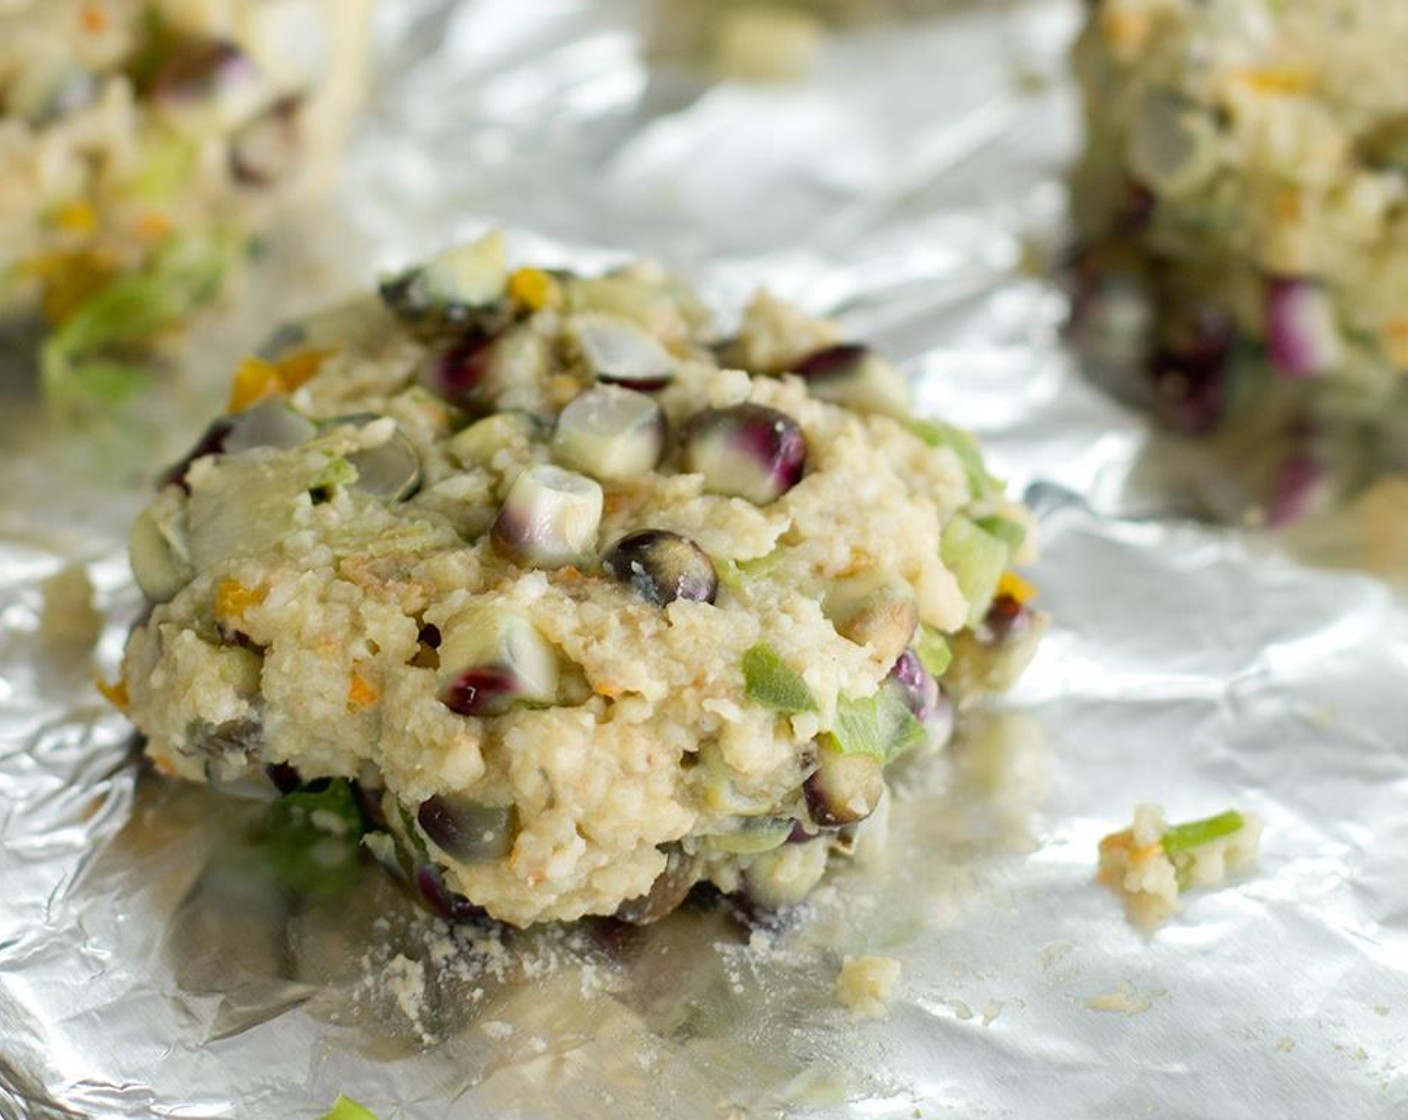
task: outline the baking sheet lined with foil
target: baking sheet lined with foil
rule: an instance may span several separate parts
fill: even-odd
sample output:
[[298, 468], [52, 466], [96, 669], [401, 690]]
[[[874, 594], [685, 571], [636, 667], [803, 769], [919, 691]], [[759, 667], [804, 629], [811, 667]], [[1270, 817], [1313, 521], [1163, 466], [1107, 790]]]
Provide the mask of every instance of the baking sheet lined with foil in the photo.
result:
[[[970, 427], [1040, 516], [1045, 553], [1031, 573], [1056, 624], [1022, 686], [997, 709], [975, 717], [947, 756], [906, 760], [896, 782], [890, 846], [840, 870], [794, 921], [779, 929], [742, 929], [720, 910], [688, 911], [640, 932], [600, 924], [522, 934], [439, 927], [369, 866], [322, 891], [277, 869], [260, 849], [268, 805], [156, 780], [136, 765], [128, 726], [94, 691], [83, 624], [64, 628], [79, 567], [107, 618], [97, 656], [110, 669], [139, 605], [122, 557], [123, 532], [158, 461], [191, 439], [217, 398], [216, 377], [258, 340], [252, 321], [213, 328], [194, 342], [195, 383], [159, 386], [130, 422], [73, 438], [28, 421], [8, 428], [0, 516], [0, 1116], [317, 1117], [340, 1091], [392, 1118], [830, 1116], [1398, 1116], [1408, 1111], [1408, 879], [1402, 697], [1408, 693], [1408, 610], [1385, 582], [1312, 566], [1251, 533], [1162, 516], [1188, 508], [1187, 478], [1153, 470], [1168, 454], [1142, 421], [1085, 383], [1060, 341], [1066, 299], [1026, 262], [1052, 254], [1064, 236], [1060, 171], [1078, 142], [1074, 98], [1061, 67], [1079, 5], [1052, 0], [923, 11], [901, 24], [852, 23], [826, 42], [807, 79], [783, 85], [711, 84], [677, 63], [647, 66], [647, 38], [682, 0], [546, 0], [532, 5], [421, 0], [383, 7], [381, 82], [350, 159], [344, 230], [310, 282], [296, 270], [260, 296], [272, 307], [356, 288], [369, 273], [502, 221], [517, 257], [591, 267], [646, 253], [695, 278], [726, 317], [758, 282], [823, 312], [907, 363], [924, 409]], [[1222, 890], [1189, 895], [1185, 912], [1150, 937], [1126, 923], [1117, 898], [1093, 883], [1097, 840], [1152, 799], [1181, 821], [1233, 806], [1255, 810], [1267, 824], [1260, 870]], [[832, 988], [843, 955], [896, 956], [904, 968], [888, 1021], [852, 1024]]]

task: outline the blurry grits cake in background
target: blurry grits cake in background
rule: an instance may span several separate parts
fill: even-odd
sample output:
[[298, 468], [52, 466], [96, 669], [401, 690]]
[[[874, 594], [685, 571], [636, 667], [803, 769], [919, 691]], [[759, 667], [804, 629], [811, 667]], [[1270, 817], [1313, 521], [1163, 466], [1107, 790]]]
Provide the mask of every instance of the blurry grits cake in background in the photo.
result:
[[1408, 4], [1373, 0], [1097, 0], [1073, 54], [1088, 126], [1084, 153], [1073, 175], [1073, 207], [1080, 238], [1076, 332], [1092, 358], [1130, 373], [1171, 424], [1187, 432], [1271, 433], [1325, 426], [1408, 422], [1408, 124]]
[[1046, 623], [1012, 566], [1034, 557], [1029, 516], [985, 470], [976, 444], [959, 429], [913, 416], [904, 373], [830, 324], [759, 294], [732, 335], [719, 335], [694, 292], [657, 266], [637, 263], [598, 277], [507, 266], [497, 234], [382, 281], [380, 292], [284, 331], [285, 349], [239, 366], [229, 407], [165, 481], [131, 533], [132, 571], [153, 608], [131, 634], [114, 699], [143, 732], [158, 770], [194, 781], [275, 786], [342, 806], [330, 819], [343, 831], [371, 829], [366, 845], [444, 915], [489, 915], [519, 925], [600, 913], [643, 924], [665, 916], [701, 881], [765, 910], [801, 901], [821, 877], [830, 858], [885, 839], [887, 764], [908, 752], [942, 747], [966, 702], [1007, 688], [1030, 662]]
[[120, 392], [140, 370], [147, 346], [218, 295], [274, 213], [327, 181], [362, 85], [369, 0], [0, 0], [0, 319], [43, 318], [45, 376], [52, 388], [101, 394]]
[[932, 13], [938, 8], [958, 6], [959, 0], [652, 0], [650, 51], [656, 57], [721, 78], [768, 82], [786, 82], [804, 79], [816, 64], [830, 34], [866, 21]]

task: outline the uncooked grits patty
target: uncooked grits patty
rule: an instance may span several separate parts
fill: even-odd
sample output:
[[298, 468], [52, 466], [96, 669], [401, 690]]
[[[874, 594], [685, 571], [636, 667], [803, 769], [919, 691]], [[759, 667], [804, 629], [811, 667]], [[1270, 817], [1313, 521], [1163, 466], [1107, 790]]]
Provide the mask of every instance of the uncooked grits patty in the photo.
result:
[[1408, 88], [1402, 76], [1408, 47], [1408, 4], [1369, 0], [1097, 0], [1073, 56], [1083, 96], [1088, 138], [1073, 180], [1073, 207], [1083, 246], [1080, 260], [1082, 332], [1095, 350], [1147, 365], [1165, 415], [1179, 427], [1198, 432], [1263, 424], [1272, 412], [1361, 422], [1408, 414], [1402, 379], [1408, 367]]
[[273, 215], [327, 179], [360, 89], [368, 0], [0, 0], [0, 315], [23, 315], [41, 310], [49, 331], [44, 374], [55, 387], [109, 385], [136, 345], [179, 323], [214, 296], [253, 236], [267, 227]]
[[132, 569], [154, 609], [131, 635], [122, 673], [130, 711], [160, 771], [201, 782], [355, 780], [380, 832], [368, 844], [442, 899], [460, 896], [512, 924], [613, 913], [638, 923], [663, 916], [701, 879], [767, 907], [799, 901], [883, 803], [885, 764], [905, 751], [944, 742], [964, 700], [1009, 685], [1029, 661], [1044, 623], [1011, 565], [1030, 556], [1028, 517], [986, 472], [970, 437], [940, 422], [913, 418], [902, 372], [835, 328], [760, 293], [732, 337], [720, 338], [691, 290], [656, 267], [640, 263], [596, 277], [505, 266], [502, 240], [496, 234], [383, 281], [380, 293], [285, 331], [237, 371], [229, 409], [172, 471], [131, 534]]

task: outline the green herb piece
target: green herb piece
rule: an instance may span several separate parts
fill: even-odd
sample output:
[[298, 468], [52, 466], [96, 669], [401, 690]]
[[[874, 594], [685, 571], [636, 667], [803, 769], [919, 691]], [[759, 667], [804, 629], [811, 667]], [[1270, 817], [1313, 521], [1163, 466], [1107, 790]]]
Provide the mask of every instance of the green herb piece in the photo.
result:
[[[73, 388], [81, 387], [81, 395], [86, 401], [115, 408], [133, 397], [152, 375], [154, 367], [137, 362], [112, 361], [97, 359], [77, 363], [71, 367], [68, 380]], [[85, 401], [73, 402], [81, 406]]]
[[974, 624], [983, 618], [994, 599], [1001, 576], [1009, 561], [1009, 550], [1006, 544], [962, 515], [955, 515], [945, 528], [941, 541], [941, 556], [944, 564], [955, 574], [961, 593], [970, 606], [969, 621]]
[[716, 576], [720, 584], [736, 592], [743, 586], [744, 577], [737, 563], [731, 560], [715, 560], [714, 565]]
[[923, 741], [925, 737], [924, 727], [909, 709], [897, 686], [883, 685], [873, 696], [857, 699], [843, 696], [838, 699], [836, 723], [831, 730], [831, 736], [841, 754], [865, 754], [886, 762]]
[[1004, 542], [1013, 553], [1020, 549], [1027, 537], [1027, 528], [1020, 523], [998, 515], [993, 515], [977, 519], [975, 524], [989, 534]]
[[779, 546], [764, 555], [747, 560], [738, 562], [737, 567], [740, 572], [748, 576], [765, 577], [775, 573], [786, 557], [785, 550]]
[[340, 1094], [329, 1111], [320, 1120], [377, 1120], [376, 1116], [369, 1110], [354, 1100]]
[[[111, 395], [114, 384], [125, 384], [133, 371], [140, 370], [140, 363], [130, 361], [129, 350], [147, 345], [162, 331], [176, 325], [213, 299], [222, 285], [232, 251], [230, 244], [218, 238], [192, 236], [172, 238], [141, 271], [118, 276], [85, 301], [44, 343], [41, 358], [42, 375], [48, 392], [85, 391]], [[121, 362], [101, 360], [115, 352]], [[124, 376], [114, 378], [114, 371], [120, 369]]]
[[914, 650], [924, 668], [937, 679], [945, 673], [952, 660], [952, 649], [946, 637], [932, 626], [921, 624], [914, 645]]
[[154, 142], [148, 149], [146, 160], [141, 170], [130, 183], [130, 189], [135, 196], [149, 203], [158, 204], [177, 198], [189, 182], [196, 167], [199, 153], [195, 141], [176, 134], [167, 134]]
[[1162, 846], [1167, 854], [1171, 855], [1187, 851], [1238, 832], [1244, 827], [1244, 820], [1240, 813], [1232, 810], [1201, 820], [1173, 826], [1165, 831], [1161, 839]]
[[315, 782], [291, 791], [272, 804], [255, 837], [261, 854], [266, 857], [278, 878], [297, 894], [320, 897], [336, 896], [352, 884], [359, 872], [358, 851], [365, 822], [349, 780], [336, 778], [325, 783]]
[[339, 485], [346, 486], [356, 482], [358, 475], [357, 467], [345, 457], [331, 455], [308, 484], [310, 490], [324, 490]]
[[144, 270], [116, 278], [87, 301], [53, 336], [50, 345], [68, 354], [83, 353], [105, 345], [147, 339], [213, 298], [219, 288], [228, 261], [228, 248], [213, 238], [193, 237], [173, 238]]
[[1002, 484], [985, 469], [979, 445], [973, 436], [966, 431], [942, 422], [928, 419], [914, 418], [907, 422], [908, 429], [931, 447], [946, 447], [956, 455], [964, 469], [972, 496], [976, 499], [992, 498], [1001, 494]]
[[750, 699], [782, 713], [794, 713], [817, 710], [817, 705], [802, 677], [781, 659], [774, 649], [765, 642], [760, 642], [745, 652], [742, 661], [746, 693]]
[[749, 579], [769, 576], [775, 573], [785, 557], [785, 550], [779, 547], [762, 556], [743, 561], [727, 560], [715, 560], [714, 567], [718, 581], [733, 591], [737, 591], [747, 584]]
[[415, 855], [422, 861], [429, 861], [430, 857], [426, 843], [418, 828], [415, 816], [402, 804], [398, 800], [397, 809], [401, 824], [403, 835], [409, 843]]

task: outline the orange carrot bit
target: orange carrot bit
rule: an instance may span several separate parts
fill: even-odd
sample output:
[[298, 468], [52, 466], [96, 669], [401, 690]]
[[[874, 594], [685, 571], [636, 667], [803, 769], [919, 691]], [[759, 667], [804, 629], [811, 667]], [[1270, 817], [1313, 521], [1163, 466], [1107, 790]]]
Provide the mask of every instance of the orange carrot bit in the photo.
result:
[[361, 666], [365, 663], [358, 661], [352, 673], [347, 696], [347, 703], [349, 710], [366, 710], [373, 706], [379, 699], [379, 691], [361, 675]]
[[1116, 51], [1127, 57], [1141, 52], [1150, 34], [1150, 19], [1144, 14], [1113, 9], [1107, 9], [1102, 12], [1099, 22], [1100, 32]]
[[84, 251], [33, 258], [22, 265], [23, 271], [40, 279], [43, 284], [42, 307], [46, 319], [53, 324], [61, 324], [73, 315], [86, 301], [106, 284], [113, 274], [111, 261], [102, 254]]
[[134, 227], [137, 236], [150, 243], [162, 240], [172, 232], [173, 224], [170, 218], [163, 214], [155, 211], [148, 211], [141, 214], [136, 220]]
[[109, 22], [105, 4], [92, 0], [93, 1], [83, 4], [80, 10], [80, 22], [84, 31], [93, 34], [99, 34], [106, 30]]
[[101, 695], [114, 707], [124, 713], [130, 708], [130, 697], [127, 685], [124, 679], [120, 675], [115, 683], [109, 684], [100, 675], [95, 672], [94, 677], [95, 686]]
[[277, 363], [278, 374], [287, 391], [293, 391], [316, 375], [328, 354], [324, 351], [310, 348], [296, 351], [279, 359]]
[[1020, 604], [1024, 604], [1036, 598], [1038, 594], [1037, 587], [1011, 570], [1003, 573], [999, 580], [997, 591], [997, 597], [1007, 596]]
[[228, 579], [221, 581], [217, 587], [214, 610], [217, 617], [232, 620], [238, 619], [251, 607], [263, 602], [267, 596], [267, 589], [261, 587], [249, 588], [237, 581]]
[[285, 392], [285, 384], [277, 366], [261, 358], [250, 357], [243, 360], [235, 370], [227, 411], [233, 414], [242, 412], [261, 400]]
[[1284, 224], [1293, 224], [1302, 220], [1304, 216], [1304, 206], [1303, 197], [1299, 189], [1287, 187], [1281, 190], [1277, 195], [1274, 201], [1274, 211], [1277, 221]]
[[1385, 346], [1397, 368], [1405, 368], [1405, 363], [1408, 363], [1408, 318], [1394, 318], [1383, 324], [1382, 330]]

